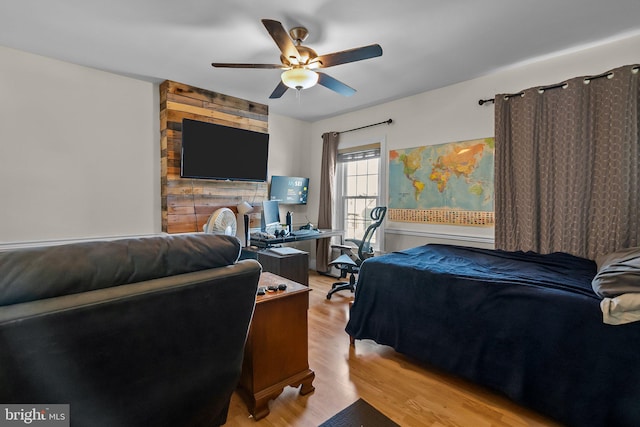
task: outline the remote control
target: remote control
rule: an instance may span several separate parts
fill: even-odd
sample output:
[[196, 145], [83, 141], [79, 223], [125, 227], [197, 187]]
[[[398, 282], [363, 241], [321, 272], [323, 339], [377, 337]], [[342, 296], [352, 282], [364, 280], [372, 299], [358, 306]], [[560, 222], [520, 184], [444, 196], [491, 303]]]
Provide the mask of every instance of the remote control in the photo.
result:
[[278, 290], [286, 290], [287, 286], [285, 283], [282, 283], [278, 285]]
[[266, 291], [265, 287], [258, 287], [257, 292], [258, 295], [265, 295]]

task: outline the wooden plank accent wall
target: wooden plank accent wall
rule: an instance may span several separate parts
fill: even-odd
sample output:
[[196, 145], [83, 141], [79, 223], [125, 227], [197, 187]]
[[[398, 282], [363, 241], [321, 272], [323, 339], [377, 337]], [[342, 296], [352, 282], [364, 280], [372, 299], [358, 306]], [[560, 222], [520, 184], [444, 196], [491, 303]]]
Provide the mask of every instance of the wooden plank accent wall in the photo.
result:
[[244, 200], [253, 203], [258, 203], [267, 198], [267, 182], [222, 181], [218, 180], [188, 179], [180, 177], [180, 162], [182, 119], [185, 118], [260, 132], [268, 134], [268, 106], [217, 93], [171, 81], [165, 81], [160, 86], [161, 173], [162, 225], [162, 231], [169, 233], [176, 233], [201, 231], [211, 213], [220, 207], [226, 206], [235, 210], [235, 205]]

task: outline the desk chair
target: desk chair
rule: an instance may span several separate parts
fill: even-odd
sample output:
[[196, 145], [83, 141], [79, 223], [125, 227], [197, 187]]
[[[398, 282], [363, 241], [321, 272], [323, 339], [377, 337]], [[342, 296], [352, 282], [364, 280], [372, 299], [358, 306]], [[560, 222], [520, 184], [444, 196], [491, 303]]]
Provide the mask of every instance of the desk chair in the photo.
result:
[[350, 274], [348, 282], [337, 282], [333, 284], [331, 289], [326, 297], [329, 300], [334, 293], [348, 288], [351, 292], [355, 291], [356, 280], [355, 275], [359, 272], [360, 266], [364, 260], [373, 256], [374, 252], [370, 244], [371, 239], [375, 231], [381, 224], [386, 214], [387, 207], [375, 207], [371, 212], [370, 216], [373, 222], [366, 229], [362, 240], [354, 239], [346, 239], [347, 242], [351, 242], [357, 245], [357, 257], [353, 251], [356, 247], [347, 245], [332, 245], [332, 248], [341, 249], [341, 255], [329, 264], [341, 270], [340, 278], [346, 278], [347, 274]]

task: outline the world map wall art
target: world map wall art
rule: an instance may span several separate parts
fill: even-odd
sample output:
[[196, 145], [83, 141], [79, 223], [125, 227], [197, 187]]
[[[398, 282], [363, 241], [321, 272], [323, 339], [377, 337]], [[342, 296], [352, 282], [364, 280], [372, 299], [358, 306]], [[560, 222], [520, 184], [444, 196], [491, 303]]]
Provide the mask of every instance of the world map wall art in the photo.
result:
[[480, 139], [389, 151], [389, 220], [393, 221], [451, 225], [476, 226], [493, 226], [495, 222], [494, 217], [494, 164], [495, 142], [493, 137]]

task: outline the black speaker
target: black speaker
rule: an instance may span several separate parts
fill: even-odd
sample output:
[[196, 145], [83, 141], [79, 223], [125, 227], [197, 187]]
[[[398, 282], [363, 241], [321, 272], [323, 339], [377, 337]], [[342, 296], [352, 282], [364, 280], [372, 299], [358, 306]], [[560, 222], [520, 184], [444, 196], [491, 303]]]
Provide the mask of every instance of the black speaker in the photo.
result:
[[244, 239], [245, 247], [247, 247], [250, 245], [249, 228], [249, 215], [245, 214], [243, 215], [244, 225]]
[[288, 211], [286, 215], [286, 222], [287, 230], [287, 234], [290, 234], [292, 231], [292, 212], [290, 212]]

